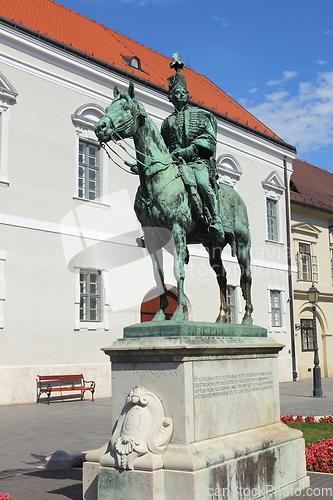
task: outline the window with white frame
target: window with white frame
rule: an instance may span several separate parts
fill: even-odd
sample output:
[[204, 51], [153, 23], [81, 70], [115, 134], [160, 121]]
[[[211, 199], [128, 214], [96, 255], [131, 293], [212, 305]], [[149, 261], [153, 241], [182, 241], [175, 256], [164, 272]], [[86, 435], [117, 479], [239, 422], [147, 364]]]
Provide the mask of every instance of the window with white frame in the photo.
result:
[[8, 147], [10, 115], [10, 109], [12, 105], [16, 103], [17, 92], [11, 84], [0, 71], [0, 186], [5, 187], [9, 186], [7, 165], [8, 163]]
[[228, 308], [227, 317], [228, 322], [231, 323], [236, 323], [236, 291], [235, 287], [229, 286], [227, 288], [227, 296], [226, 296]]
[[281, 303], [281, 291], [277, 290], [270, 290], [270, 299], [271, 321], [271, 326], [274, 327], [281, 327], [282, 325]]
[[296, 256], [298, 279], [300, 281], [318, 282], [318, 272], [317, 257], [313, 253], [312, 245], [310, 243], [302, 242], [298, 242], [298, 252]]
[[312, 264], [311, 245], [308, 243], [299, 242], [299, 250], [297, 259], [298, 271], [298, 279], [304, 281], [312, 281]]
[[99, 152], [98, 146], [88, 142], [81, 140], [79, 141], [78, 162], [78, 197], [89, 200], [95, 200], [99, 197], [100, 191], [100, 175]]
[[267, 228], [267, 239], [271, 241], [278, 241], [278, 226], [277, 205], [278, 201], [271, 199], [267, 198], [266, 201], [266, 206]]
[[76, 130], [77, 164], [76, 189], [74, 198], [94, 202], [103, 203], [107, 194], [103, 188], [103, 185], [107, 186], [107, 169], [103, 167], [103, 154], [94, 131], [94, 126], [97, 122], [104, 114], [103, 108], [94, 104], [86, 104], [77, 109], [72, 116], [72, 121]]
[[140, 60], [138, 57], [134, 56], [122, 56], [123, 60], [124, 60], [125, 64], [131, 67], [141, 71], [141, 65]]
[[218, 174], [218, 182], [229, 185], [235, 187], [239, 180], [242, 174], [242, 170], [240, 165], [238, 161], [233, 156], [229, 155], [222, 155], [218, 157], [216, 165]]
[[313, 320], [309, 319], [302, 319], [300, 320], [301, 332], [301, 337], [302, 351], [312, 351], [314, 350], [313, 337]]
[[316, 246], [321, 230], [317, 227], [305, 221], [306, 222], [299, 222], [291, 226], [291, 230], [294, 235], [295, 254], [297, 267], [297, 277], [298, 281], [318, 282], [319, 272], [317, 255], [316, 254]]
[[284, 192], [285, 188], [284, 184], [280, 178], [277, 172], [271, 172], [269, 175], [262, 183], [265, 192], [266, 202], [266, 214], [267, 236], [267, 240], [271, 242], [279, 242], [279, 201]]
[[80, 269], [80, 322], [100, 322], [101, 320], [102, 299], [101, 294], [101, 271], [97, 270], [84, 269]]

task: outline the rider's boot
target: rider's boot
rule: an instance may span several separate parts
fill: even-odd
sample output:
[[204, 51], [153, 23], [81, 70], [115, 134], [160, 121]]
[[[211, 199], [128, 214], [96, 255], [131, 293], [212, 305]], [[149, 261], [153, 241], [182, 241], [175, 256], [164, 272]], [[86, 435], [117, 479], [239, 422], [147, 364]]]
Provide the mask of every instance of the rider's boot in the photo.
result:
[[209, 234], [210, 234], [218, 239], [225, 239], [225, 233], [223, 225], [221, 216], [219, 212], [218, 201], [215, 191], [209, 185], [206, 189], [206, 205], [210, 213], [211, 219], [209, 222], [208, 229]]
[[224, 231], [221, 217], [217, 214], [210, 223], [208, 227], [208, 230], [210, 234], [214, 236], [218, 239], [222, 239], [226, 236]]

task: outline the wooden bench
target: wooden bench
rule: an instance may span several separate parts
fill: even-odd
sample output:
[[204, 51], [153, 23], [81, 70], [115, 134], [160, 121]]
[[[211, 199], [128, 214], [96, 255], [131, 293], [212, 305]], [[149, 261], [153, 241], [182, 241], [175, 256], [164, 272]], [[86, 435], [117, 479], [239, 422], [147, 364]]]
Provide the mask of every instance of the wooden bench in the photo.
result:
[[49, 405], [51, 394], [56, 393], [60, 393], [59, 396], [62, 396], [64, 392], [66, 394], [70, 391], [75, 392], [80, 391], [81, 400], [83, 400], [86, 391], [90, 391], [92, 395], [92, 402], [94, 399], [95, 385], [95, 381], [85, 381], [82, 374], [76, 374], [74, 375], [53, 375], [43, 376], [37, 375], [37, 403], [38, 403], [42, 394], [46, 394], [48, 399], [47, 402]]

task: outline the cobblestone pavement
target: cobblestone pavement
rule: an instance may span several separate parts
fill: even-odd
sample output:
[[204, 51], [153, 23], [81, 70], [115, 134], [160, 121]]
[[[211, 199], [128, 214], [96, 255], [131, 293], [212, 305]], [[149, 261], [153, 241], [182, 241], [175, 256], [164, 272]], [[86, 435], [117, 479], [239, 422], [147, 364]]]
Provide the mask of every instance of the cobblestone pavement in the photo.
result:
[[[82, 500], [82, 469], [76, 468], [60, 471], [51, 471], [43, 468], [45, 458], [53, 451], [61, 449], [70, 454], [80, 453], [85, 450], [97, 448], [104, 444], [111, 436], [110, 420], [111, 398], [88, 401], [70, 401], [47, 404], [6, 405], [0, 407], [1, 454], [0, 459], [0, 493], [8, 492], [14, 500]], [[281, 414], [326, 415], [333, 413], [333, 378], [322, 378], [324, 398], [312, 398], [312, 379], [280, 383]], [[296, 491], [287, 499], [312, 498], [323, 500], [333, 497], [333, 474], [309, 473], [311, 487], [307, 490]], [[221, 500], [214, 497], [210, 500]]]
[[295, 415], [299, 414], [304, 415], [309, 415], [318, 416], [329, 415], [333, 413], [333, 378], [322, 378], [322, 388], [324, 397], [320, 398], [312, 396], [313, 392], [313, 383], [312, 379], [304, 379], [294, 382], [288, 382], [280, 383], [280, 401], [281, 415], [290, 414]]
[[110, 422], [111, 398], [102, 399], [79, 401], [54, 402], [49, 405], [41, 403], [37, 404], [12, 405], [0, 406], [1, 453], [0, 458], [0, 493], [9, 493], [14, 500], [82, 500], [82, 469], [76, 468], [59, 471], [47, 470], [43, 468], [45, 458], [55, 450], [63, 450], [70, 454], [75, 454], [83, 451], [100, 447], [110, 439], [111, 435]]

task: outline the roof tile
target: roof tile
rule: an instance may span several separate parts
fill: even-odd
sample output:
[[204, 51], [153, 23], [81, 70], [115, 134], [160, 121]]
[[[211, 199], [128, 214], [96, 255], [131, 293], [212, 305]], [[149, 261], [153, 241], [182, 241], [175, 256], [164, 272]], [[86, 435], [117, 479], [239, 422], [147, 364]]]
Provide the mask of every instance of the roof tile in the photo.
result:
[[291, 199], [297, 201], [311, 205], [326, 210], [333, 211], [333, 174], [328, 171], [315, 166], [299, 159], [295, 159], [293, 162], [293, 173], [291, 177], [291, 188], [290, 195]]

